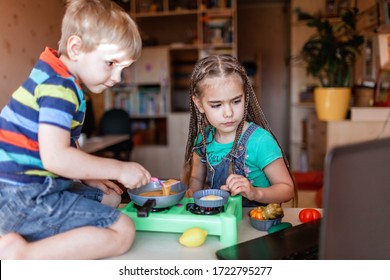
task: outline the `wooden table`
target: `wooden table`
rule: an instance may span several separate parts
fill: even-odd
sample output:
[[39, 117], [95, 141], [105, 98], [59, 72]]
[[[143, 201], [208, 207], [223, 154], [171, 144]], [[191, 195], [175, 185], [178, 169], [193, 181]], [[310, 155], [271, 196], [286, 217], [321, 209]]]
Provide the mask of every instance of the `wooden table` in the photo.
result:
[[88, 153], [96, 153], [116, 144], [126, 141], [130, 139], [130, 135], [126, 134], [121, 134], [119, 135], [111, 135], [97, 136], [86, 139], [82, 146], [81, 145], [81, 150], [82, 150]]
[[[191, 248], [185, 247], [179, 243], [180, 233], [153, 232], [151, 231], [137, 231], [136, 234], [135, 240], [131, 249], [127, 252], [120, 256], [114, 257], [109, 259], [122, 260], [205, 260], [207, 259], [216, 260], [216, 251], [225, 247], [220, 241], [218, 237], [211, 235], [207, 236], [206, 242], [201, 247]], [[248, 213], [251, 208], [243, 208], [243, 220], [238, 222], [238, 243], [269, 234], [266, 232], [257, 230], [252, 227], [249, 222]], [[302, 208], [284, 208], [284, 216], [282, 220], [284, 222], [289, 222], [295, 225], [301, 224], [298, 216]], [[318, 209], [322, 214], [322, 209]]]

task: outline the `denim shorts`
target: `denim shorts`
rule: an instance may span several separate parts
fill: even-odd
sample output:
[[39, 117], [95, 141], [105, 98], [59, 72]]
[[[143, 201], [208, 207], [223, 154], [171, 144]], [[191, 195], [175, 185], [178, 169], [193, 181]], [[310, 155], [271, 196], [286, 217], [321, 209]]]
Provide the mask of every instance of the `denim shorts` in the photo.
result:
[[84, 185], [79, 182], [69, 180], [55, 179], [48, 177], [43, 184], [38, 184], [34, 183], [21, 186], [16, 186], [3, 183], [0, 183], [0, 236], [10, 232], [16, 232], [23, 236], [27, 241], [33, 241], [61, 233], [75, 228], [87, 226], [108, 227], [117, 221], [122, 212], [101, 203], [104, 194], [101, 190]]

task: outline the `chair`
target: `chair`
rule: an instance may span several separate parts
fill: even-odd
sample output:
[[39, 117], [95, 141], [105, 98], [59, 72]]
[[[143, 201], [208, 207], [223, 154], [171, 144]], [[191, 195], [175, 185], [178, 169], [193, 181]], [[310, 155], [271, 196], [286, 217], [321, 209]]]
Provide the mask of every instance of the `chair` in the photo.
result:
[[[129, 134], [131, 137], [131, 121], [128, 114], [125, 110], [121, 109], [110, 109], [104, 113], [101, 119], [99, 126], [99, 135], [122, 134]], [[104, 155], [107, 155], [107, 152], [113, 154], [113, 158], [124, 161], [129, 161], [130, 159], [131, 152], [133, 148], [133, 141], [134, 140], [130, 139], [126, 141], [112, 146], [105, 149]]]
[[316, 206], [322, 208], [322, 189], [324, 177], [323, 171], [310, 171], [308, 172], [293, 172], [293, 175], [298, 188], [298, 191], [315, 191], [315, 203], [318, 205]]

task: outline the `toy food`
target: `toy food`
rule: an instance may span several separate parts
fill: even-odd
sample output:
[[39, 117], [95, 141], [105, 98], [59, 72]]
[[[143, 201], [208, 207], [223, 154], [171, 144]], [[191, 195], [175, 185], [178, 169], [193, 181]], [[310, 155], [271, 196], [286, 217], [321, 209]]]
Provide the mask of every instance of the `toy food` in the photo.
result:
[[271, 203], [266, 206], [259, 206], [252, 209], [249, 213], [250, 217], [260, 220], [269, 220], [274, 219], [281, 218], [285, 215], [284, 214], [283, 210], [280, 204], [275, 203]]
[[209, 233], [205, 230], [201, 228], [197, 227], [193, 227], [188, 229], [183, 233], [179, 239], [179, 243], [187, 247], [197, 247], [202, 245], [205, 241], [208, 234]]
[[[156, 197], [165, 196], [167, 195], [163, 193], [163, 190], [155, 190], [157, 191], [152, 191], [146, 192], [139, 194], [140, 196], [149, 197]], [[170, 191], [170, 189], [168, 195], [173, 195], [178, 193], [174, 191]]]
[[299, 220], [303, 223], [309, 222], [321, 218], [321, 214], [318, 210], [309, 208], [308, 208], [301, 210], [299, 213]]
[[205, 196], [199, 199], [202, 200], [219, 200], [224, 199], [220, 196], [214, 195], [209, 195]]
[[170, 193], [171, 186], [179, 182], [178, 180], [173, 179], [169, 179], [165, 181], [162, 184], [162, 192], [164, 196], [168, 196]]

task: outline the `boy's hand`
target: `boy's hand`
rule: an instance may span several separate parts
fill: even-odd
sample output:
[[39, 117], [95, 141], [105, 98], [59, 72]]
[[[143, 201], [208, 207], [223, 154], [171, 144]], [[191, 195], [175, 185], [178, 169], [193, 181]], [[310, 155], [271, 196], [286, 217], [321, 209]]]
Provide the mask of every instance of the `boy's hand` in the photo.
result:
[[243, 176], [235, 174], [230, 174], [226, 181], [226, 184], [221, 186], [220, 189], [231, 192], [231, 195], [235, 195], [239, 194], [249, 199], [249, 200], [253, 200], [253, 198], [255, 195], [255, 189], [247, 178]]
[[149, 183], [151, 180], [151, 174], [141, 165], [135, 162], [123, 162], [122, 168], [118, 181], [122, 184], [127, 188], [131, 189], [138, 188]]
[[109, 194], [111, 191], [112, 190], [116, 192], [117, 194], [121, 195], [123, 192], [121, 188], [116, 184], [113, 182], [109, 180], [82, 180], [83, 183], [89, 186], [99, 189], [105, 193], [105, 194]]
[[193, 190], [189, 189], [187, 189], [185, 196], [186, 197], [192, 197], [194, 192]]

